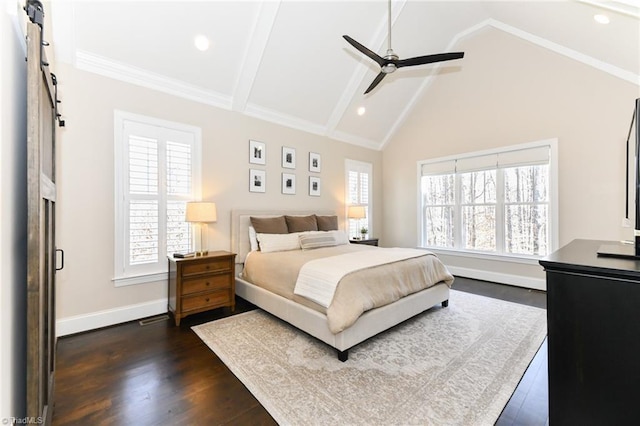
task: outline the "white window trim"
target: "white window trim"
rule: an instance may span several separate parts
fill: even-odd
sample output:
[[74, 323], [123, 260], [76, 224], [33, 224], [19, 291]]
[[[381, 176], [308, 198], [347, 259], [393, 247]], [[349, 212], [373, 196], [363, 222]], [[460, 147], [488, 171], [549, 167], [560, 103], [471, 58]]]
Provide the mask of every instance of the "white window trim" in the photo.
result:
[[538, 141], [503, 147], [499, 148], [443, 157], [427, 160], [417, 161], [417, 210], [416, 214], [418, 231], [416, 245], [419, 247], [426, 248], [436, 253], [441, 253], [447, 255], [489, 260], [495, 260], [526, 264], [537, 264], [539, 259], [544, 256], [531, 256], [519, 254], [489, 253], [460, 249], [424, 246], [422, 242], [423, 228], [421, 183], [423, 165], [428, 164], [496, 154], [503, 152], [549, 146], [550, 150], [549, 169], [549, 178], [550, 184], [549, 188], [550, 220], [550, 247], [549, 254], [559, 248], [559, 222], [558, 189], [559, 185], [558, 178], [558, 138], [552, 138]]
[[124, 173], [125, 143], [123, 136], [124, 123], [128, 121], [190, 133], [194, 134], [194, 147], [193, 156], [194, 160], [192, 168], [194, 178], [192, 184], [194, 196], [198, 201], [201, 197], [201, 145], [201, 129], [198, 127], [128, 112], [120, 110], [114, 110], [114, 152], [115, 156], [114, 179], [114, 206], [115, 210], [114, 237], [114, 276], [112, 280], [115, 287], [119, 287], [160, 281], [166, 279], [167, 266], [163, 266], [163, 271], [155, 271], [150, 273], [133, 275], [124, 273], [126, 239], [123, 213], [124, 189], [122, 178]]
[[372, 189], [373, 185], [373, 164], [371, 163], [349, 159], [345, 159], [345, 217], [346, 231], [349, 232], [349, 219], [347, 215], [349, 203], [349, 195], [348, 191], [349, 187], [349, 171], [353, 171], [356, 170], [365, 172], [369, 174], [368, 195], [368, 213], [367, 224], [368, 234], [370, 237], [374, 235], [373, 226], [373, 193]]

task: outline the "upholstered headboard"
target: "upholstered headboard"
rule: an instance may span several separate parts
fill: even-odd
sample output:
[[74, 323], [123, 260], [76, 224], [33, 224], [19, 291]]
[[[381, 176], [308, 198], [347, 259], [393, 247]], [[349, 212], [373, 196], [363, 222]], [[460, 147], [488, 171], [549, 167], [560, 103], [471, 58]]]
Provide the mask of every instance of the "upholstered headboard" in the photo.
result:
[[340, 227], [340, 229], [344, 229], [344, 219], [334, 211], [328, 210], [293, 211], [289, 210], [232, 210], [231, 229], [231, 242], [232, 250], [237, 254], [236, 259], [236, 263], [243, 263], [247, 254], [251, 251], [249, 237], [250, 217], [272, 217], [284, 215], [301, 216], [313, 214], [322, 215], [337, 215]]

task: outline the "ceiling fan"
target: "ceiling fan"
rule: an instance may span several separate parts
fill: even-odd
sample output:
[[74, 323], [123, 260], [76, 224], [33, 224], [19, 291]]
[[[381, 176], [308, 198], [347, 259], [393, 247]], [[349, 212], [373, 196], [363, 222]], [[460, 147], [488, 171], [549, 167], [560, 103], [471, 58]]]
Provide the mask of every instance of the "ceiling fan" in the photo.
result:
[[384, 57], [380, 56], [355, 40], [347, 35], [343, 35], [343, 38], [354, 47], [361, 52], [379, 64], [381, 68], [380, 72], [363, 94], [371, 92], [384, 78], [388, 74], [392, 73], [398, 68], [409, 66], [422, 65], [432, 63], [464, 58], [464, 52], [456, 52], [436, 54], [416, 57], [400, 60], [391, 47], [391, 0], [388, 1], [388, 48]]

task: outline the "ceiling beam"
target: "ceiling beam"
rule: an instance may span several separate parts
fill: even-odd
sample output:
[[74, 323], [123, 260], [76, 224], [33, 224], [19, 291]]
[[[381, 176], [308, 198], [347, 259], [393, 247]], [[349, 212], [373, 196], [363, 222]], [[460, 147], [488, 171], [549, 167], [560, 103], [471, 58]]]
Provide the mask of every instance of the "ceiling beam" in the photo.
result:
[[232, 93], [232, 110], [240, 112], [244, 111], [247, 105], [253, 85], [255, 81], [267, 44], [269, 40], [280, 5], [280, 0], [276, 1], [260, 2], [259, 9], [256, 19], [249, 38], [250, 41], [247, 46], [240, 67], [240, 71]]
[[[332, 137], [336, 137], [336, 129], [350, 104], [356, 95], [361, 96], [357, 93], [369, 68], [366, 64], [370, 59], [363, 56], [355, 67], [347, 85], [342, 92], [342, 95], [333, 110], [326, 124], [326, 135]], [[385, 8], [385, 15], [367, 46], [378, 47], [371, 50], [380, 52], [387, 37], [388, 31], [388, 17]], [[393, 25], [401, 13], [406, 3], [406, 0], [401, 0], [392, 2], [392, 9], [391, 16]]]

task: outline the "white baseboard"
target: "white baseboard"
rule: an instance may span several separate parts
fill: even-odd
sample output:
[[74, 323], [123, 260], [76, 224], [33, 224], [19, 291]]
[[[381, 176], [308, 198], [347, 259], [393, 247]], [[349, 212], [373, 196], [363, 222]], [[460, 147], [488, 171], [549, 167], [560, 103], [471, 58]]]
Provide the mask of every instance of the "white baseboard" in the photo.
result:
[[106, 310], [59, 319], [56, 322], [56, 333], [58, 337], [91, 330], [156, 315], [162, 314], [167, 312], [167, 298], [153, 301], [125, 306], [113, 309]]
[[530, 277], [518, 275], [514, 275], [475, 269], [451, 266], [446, 266], [453, 275], [458, 276], [511, 285], [538, 290], [546, 291], [546, 280], [544, 279]]
[[[154, 301], [137, 304], [81, 315], [58, 319], [55, 324], [58, 337], [82, 332], [165, 313], [167, 312], [167, 298]], [[454, 275], [464, 277], [546, 291], [546, 280], [537, 278], [460, 267], [448, 266], [449, 271]]]

